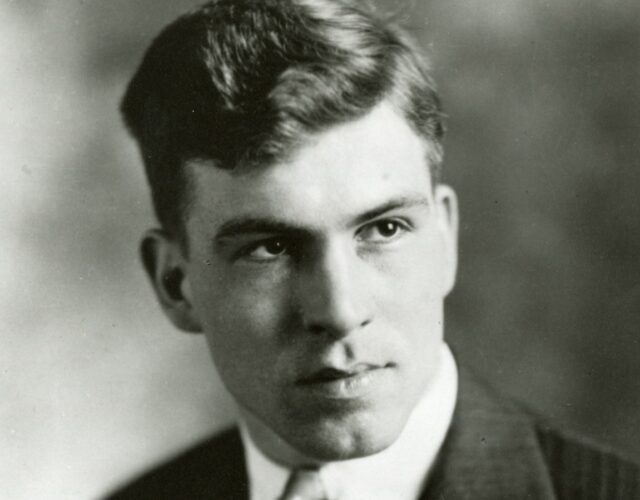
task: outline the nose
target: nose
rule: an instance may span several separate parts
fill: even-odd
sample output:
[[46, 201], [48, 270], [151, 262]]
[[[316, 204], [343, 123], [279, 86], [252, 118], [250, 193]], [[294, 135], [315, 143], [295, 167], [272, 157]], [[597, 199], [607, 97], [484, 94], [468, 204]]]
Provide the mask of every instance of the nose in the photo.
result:
[[312, 260], [301, 274], [298, 289], [298, 298], [304, 326], [308, 332], [316, 334], [326, 334], [335, 338], [341, 338], [371, 322], [368, 300], [369, 289], [366, 285], [366, 266], [350, 248], [342, 248], [339, 244], [329, 245]]

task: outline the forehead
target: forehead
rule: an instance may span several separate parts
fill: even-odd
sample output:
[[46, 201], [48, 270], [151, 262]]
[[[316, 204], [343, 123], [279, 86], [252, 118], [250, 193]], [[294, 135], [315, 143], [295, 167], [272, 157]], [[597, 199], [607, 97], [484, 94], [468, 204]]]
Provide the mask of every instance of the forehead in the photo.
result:
[[201, 162], [194, 162], [189, 165], [193, 186], [193, 200], [188, 219], [188, 226], [206, 224], [210, 226], [224, 223], [229, 217], [273, 217], [298, 224], [315, 225], [329, 224], [344, 216], [364, 211], [393, 197], [431, 194], [431, 183], [426, 151], [427, 145], [388, 104], [383, 103], [364, 117], [349, 123], [340, 125], [318, 134], [294, 152], [288, 160], [263, 168], [229, 170], [221, 170]]

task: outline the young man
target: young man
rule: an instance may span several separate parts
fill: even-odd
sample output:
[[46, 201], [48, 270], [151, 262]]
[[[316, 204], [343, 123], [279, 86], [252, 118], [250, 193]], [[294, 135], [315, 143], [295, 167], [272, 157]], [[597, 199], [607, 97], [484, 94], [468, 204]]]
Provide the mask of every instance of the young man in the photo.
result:
[[361, 4], [339, 0], [218, 0], [187, 14], [168, 26], [153, 43], [128, 88], [122, 107], [126, 123], [141, 148], [161, 229], [147, 231], [141, 246], [143, 261], [165, 313], [180, 330], [205, 333], [219, 376], [239, 406], [239, 428], [222, 434], [142, 477], [114, 498], [386, 499], [449, 498], [640, 498], [639, 474], [635, 466], [567, 439], [537, 424], [513, 404], [499, 400], [456, 364], [443, 339], [443, 301], [454, 285], [456, 268], [457, 206], [454, 191], [439, 182], [443, 128], [440, 104], [423, 58], [406, 35]]

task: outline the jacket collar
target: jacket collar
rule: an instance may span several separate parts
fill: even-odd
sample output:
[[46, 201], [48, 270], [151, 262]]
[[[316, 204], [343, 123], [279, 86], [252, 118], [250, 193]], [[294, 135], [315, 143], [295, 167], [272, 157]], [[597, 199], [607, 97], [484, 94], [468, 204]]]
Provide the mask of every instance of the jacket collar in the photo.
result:
[[498, 397], [488, 388], [480, 383], [474, 375], [464, 368], [460, 368], [459, 394], [452, 424], [438, 459], [431, 472], [427, 487], [420, 500], [460, 499], [493, 500], [520, 498], [555, 499], [552, 482], [542, 454], [532, 421], [524, 411]]

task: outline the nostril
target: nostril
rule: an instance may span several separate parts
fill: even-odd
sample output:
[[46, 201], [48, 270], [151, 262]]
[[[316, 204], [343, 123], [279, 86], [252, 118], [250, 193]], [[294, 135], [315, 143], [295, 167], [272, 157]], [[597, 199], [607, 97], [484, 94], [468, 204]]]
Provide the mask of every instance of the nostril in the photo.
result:
[[339, 325], [334, 323], [314, 322], [305, 323], [304, 328], [305, 326], [306, 331], [314, 335], [320, 335], [324, 334], [335, 337], [343, 337], [354, 331], [364, 328], [372, 322], [369, 318], [359, 323], [345, 324]]
[[310, 325], [307, 329], [310, 333], [315, 334], [315, 335], [322, 334], [326, 329], [320, 325]]

